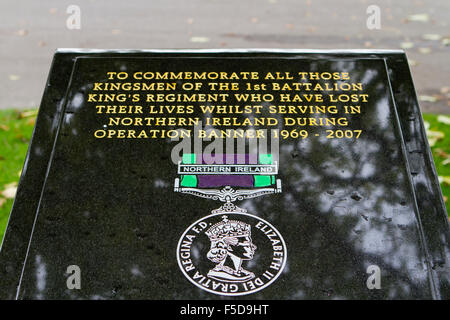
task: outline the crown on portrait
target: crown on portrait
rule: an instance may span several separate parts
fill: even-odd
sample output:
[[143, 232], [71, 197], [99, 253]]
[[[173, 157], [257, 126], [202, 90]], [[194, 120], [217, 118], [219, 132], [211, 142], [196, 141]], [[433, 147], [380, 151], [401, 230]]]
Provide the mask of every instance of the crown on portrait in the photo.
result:
[[211, 226], [205, 233], [211, 241], [214, 240], [219, 240], [228, 237], [235, 237], [250, 236], [251, 234], [250, 225], [246, 223], [240, 221], [232, 220], [228, 220], [228, 218], [225, 214], [222, 218], [222, 221]]

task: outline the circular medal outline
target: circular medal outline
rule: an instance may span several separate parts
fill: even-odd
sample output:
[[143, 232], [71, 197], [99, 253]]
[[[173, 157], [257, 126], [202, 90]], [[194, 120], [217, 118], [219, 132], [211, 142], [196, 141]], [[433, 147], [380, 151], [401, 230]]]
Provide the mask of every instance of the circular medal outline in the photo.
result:
[[[285, 242], [280, 232], [271, 224], [265, 220], [257, 216], [248, 213], [236, 212], [231, 212], [227, 213], [221, 212], [223, 213], [214, 213], [199, 219], [193, 223], [187, 228], [179, 239], [176, 252], [178, 265], [185, 277], [192, 283], [199, 288], [206, 291], [217, 295], [232, 296], [240, 296], [254, 293], [259, 291], [265, 288], [271, 284], [280, 276], [284, 269], [287, 259], [287, 247]], [[186, 272], [182, 266], [179, 255], [179, 251], [181, 246], [182, 241], [188, 232], [194, 226], [198, 223], [204, 220], [214, 216], [227, 215], [225, 214], [238, 215], [243, 215], [258, 219], [263, 222], [276, 231], [281, 241], [284, 248], [284, 259], [280, 269], [278, 273], [270, 280], [262, 286], [252, 290], [244, 292], [234, 293], [221, 293], [204, 287], [198, 284], [194, 281], [191, 278]]]

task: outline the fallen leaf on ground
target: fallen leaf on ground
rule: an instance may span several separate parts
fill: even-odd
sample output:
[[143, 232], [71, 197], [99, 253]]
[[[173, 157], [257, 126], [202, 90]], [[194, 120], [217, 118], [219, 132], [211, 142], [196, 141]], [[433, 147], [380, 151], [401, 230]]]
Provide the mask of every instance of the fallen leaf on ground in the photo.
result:
[[413, 15], [409, 15], [407, 18], [408, 21], [417, 22], [428, 22], [429, 20], [429, 15], [427, 14], [415, 14]]
[[447, 125], [450, 125], [450, 117], [448, 116], [440, 115], [437, 117], [437, 121], [441, 123], [443, 123]]
[[28, 143], [29, 142], [27, 138], [22, 134], [18, 134], [14, 137], [24, 143]]
[[20, 119], [29, 117], [33, 117], [37, 116], [38, 111], [36, 110], [30, 110], [32, 111], [27, 111], [19, 112], [18, 117]]
[[444, 159], [441, 163], [442, 165], [446, 165], [450, 164], [450, 154], [439, 148], [434, 150], [434, 154], [439, 157]]
[[428, 40], [435, 41], [439, 40], [443, 37], [441, 35], [437, 34], [425, 34], [422, 36], [424, 40]]
[[429, 102], [436, 102], [437, 100], [437, 98], [433, 96], [425, 95], [420, 95], [419, 98], [420, 101]]
[[440, 177], [442, 178], [442, 182], [440, 183], [443, 183], [447, 185], [450, 185], [450, 176], [442, 176], [444, 177]]
[[442, 39], [441, 43], [443, 44], [441, 45], [448, 46], [450, 45], [450, 38], [444, 38], [445, 39]]
[[0, 198], [0, 208], [5, 204], [7, 200], [4, 198]]
[[20, 76], [12, 74], [10, 74], [9, 77], [10, 80], [15, 81], [20, 79]]
[[400, 45], [401, 48], [404, 49], [409, 49], [413, 47], [414, 47], [414, 43], [410, 42], [402, 42]]
[[429, 144], [431, 147], [435, 145], [437, 141], [445, 137], [445, 135], [443, 132], [437, 131], [427, 130], [426, 133], [428, 140]]
[[440, 139], [445, 137], [445, 134], [444, 133], [440, 131], [428, 130], [427, 132], [427, 136]]
[[17, 182], [13, 182], [13, 183], [8, 184], [4, 186], [4, 190], [0, 193], [7, 199], [13, 199], [15, 196], [17, 189]]
[[26, 36], [28, 33], [28, 31], [24, 29], [19, 30], [17, 33], [19, 36]]
[[430, 48], [422, 47], [423, 48], [419, 48], [418, 51], [422, 54], [427, 54], [431, 53], [431, 49]]
[[438, 139], [430, 137], [428, 137], [428, 142], [430, 146], [431, 147], [432, 147], [437, 143]]
[[291, 29], [291, 31], [294, 27], [294, 25], [292, 24], [285, 24], [285, 26], [287, 29]]
[[450, 158], [450, 154], [449, 154], [442, 149], [440, 148], [438, 148], [434, 150], [437, 155], [441, 157], [448, 158]]
[[205, 43], [210, 41], [209, 38], [205, 37], [191, 37], [190, 40], [191, 42], [198, 43]]
[[5, 185], [4, 184], [4, 188], [15, 187], [17, 187], [18, 183], [19, 182], [12, 182], [10, 183], [9, 183]]
[[0, 129], [4, 131], [9, 131], [10, 130], [9, 126], [2, 124], [0, 124]]

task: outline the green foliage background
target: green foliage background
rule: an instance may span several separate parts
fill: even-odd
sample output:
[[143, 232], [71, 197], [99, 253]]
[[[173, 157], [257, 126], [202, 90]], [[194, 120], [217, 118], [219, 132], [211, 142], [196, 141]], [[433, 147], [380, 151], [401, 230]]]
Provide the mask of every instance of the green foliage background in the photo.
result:
[[[435, 143], [431, 147], [433, 155], [434, 161], [438, 174], [442, 181], [441, 186], [447, 210], [448, 215], [450, 212], [450, 200], [449, 202], [450, 194], [450, 124], [446, 124], [438, 121], [438, 115], [432, 114], [424, 114], [423, 117], [425, 122], [429, 124], [429, 128], [426, 132], [430, 131], [439, 132], [443, 134], [443, 138], [437, 139]], [[432, 140], [430, 138], [430, 145], [432, 144]]]
[[35, 118], [37, 114], [36, 110], [27, 111], [5, 110], [0, 110], [0, 200], [0, 239], [2, 239], [8, 220], [10, 211], [13, 203], [13, 199], [4, 194], [9, 184], [13, 189], [19, 180], [34, 126]]
[[[13, 200], [6, 189], [12, 190], [19, 180], [21, 171], [33, 130], [37, 111], [0, 110], [0, 238], [2, 240], [7, 223]], [[442, 179], [441, 187], [446, 201], [447, 212], [450, 212], [450, 205], [448, 199], [450, 196], [450, 182], [446, 181], [450, 178], [450, 163], [445, 162], [450, 160], [450, 125], [437, 121], [437, 115], [429, 114], [425, 114], [424, 119], [429, 125], [429, 130], [436, 132], [440, 132], [444, 135], [435, 142], [432, 148], [433, 155], [438, 174]]]

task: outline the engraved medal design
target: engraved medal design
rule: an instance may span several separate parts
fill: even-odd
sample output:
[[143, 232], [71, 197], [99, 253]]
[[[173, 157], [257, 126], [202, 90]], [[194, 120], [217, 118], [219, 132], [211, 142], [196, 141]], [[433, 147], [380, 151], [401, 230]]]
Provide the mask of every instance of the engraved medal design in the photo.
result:
[[243, 295], [256, 292], [268, 286], [277, 279], [285, 266], [287, 255], [285, 242], [280, 234], [272, 225], [260, 218], [246, 213], [233, 213], [225, 215], [212, 214], [197, 221], [188, 228], [179, 240], [177, 251], [178, 263], [184, 275], [196, 286], [209, 292], [221, 295]]
[[233, 202], [269, 194], [281, 192], [281, 181], [275, 178], [278, 168], [276, 162], [272, 163], [272, 155], [259, 155], [259, 164], [208, 165], [196, 162], [195, 154], [184, 155], [178, 166], [178, 173], [183, 175], [175, 180], [175, 191], [200, 197], [225, 202], [220, 208], [213, 210], [211, 214], [196, 221], [189, 226], [180, 238], [177, 249], [177, 258], [180, 269], [190, 282], [202, 289], [211, 293], [230, 296], [250, 294], [263, 289], [275, 281], [283, 270], [287, 257], [286, 245], [279, 231], [267, 221], [249, 213], [245, 209], [237, 207]]

